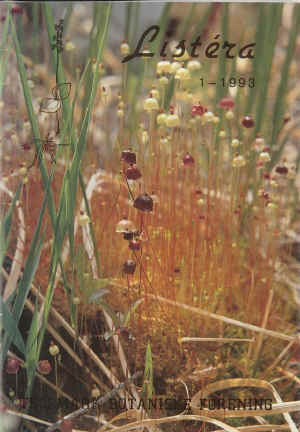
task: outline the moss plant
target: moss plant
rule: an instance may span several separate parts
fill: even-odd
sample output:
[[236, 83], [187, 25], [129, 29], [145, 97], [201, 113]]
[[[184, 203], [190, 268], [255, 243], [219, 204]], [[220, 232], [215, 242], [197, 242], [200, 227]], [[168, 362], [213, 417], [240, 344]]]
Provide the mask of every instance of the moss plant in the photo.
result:
[[[19, 12], [17, 22], [10, 6], [1, 8], [4, 26], [1, 45], [13, 42], [15, 50], [5, 57], [0, 69], [1, 108], [3, 125], [3, 158], [1, 190], [5, 197], [2, 231], [4, 266], [4, 322], [7, 375], [18, 373], [20, 364], [28, 373], [22, 396], [37, 395], [36, 378], [42, 379], [55, 395], [78, 405], [81, 394], [100, 394], [135, 372], [145, 370], [144, 379], [129, 388], [135, 398], [191, 398], [210, 384], [225, 380], [244, 379], [266, 381], [252, 396], [266, 394], [273, 379], [280, 398], [275, 391], [271, 395], [277, 402], [294, 400], [298, 379], [292, 363], [299, 360], [299, 341], [296, 337], [298, 303], [293, 276], [298, 267], [294, 259], [293, 245], [285, 239], [294, 232], [295, 210], [299, 204], [295, 186], [299, 157], [297, 148], [294, 160], [288, 159], [285, 145], [299, 125], [295, 119], [284, 115], [286, 108], [293, 109], [294, 95], [286, 83], [297, 84], [291, 68], [300, 22], [299, 6], [295, 6], [288, 30], [281, 28], [282, 5], [263, 5], [253, 8], [257, 18], [256, 39], [263, 38], [258, 51], [265, 64], [256, 59], [250, 67], [233, 60], [230, 71], [224, 57], [208, 65], [190, 57], [187, 53], [176, 61], [169, 50], [166, 58], [138, 59], [136, 66], [124, 63], [105, 47], [112, 4], [95, 4], [85, 65], [68, 71], [67, 65], [75, 66], [76, 46], [69, 33], [64, 47], [63, 31], [72, 29], [73, 4], [68, 6], [66, 23], [55, 24], [49, 4], [41, 7], [49, 40], [49, 56], [54, 67], [53, 73], [37, 64], [40, 46], [37, 36], [39, 7], [34, 9], [33, 61], [23, 55], [19, 40], [26, 18]], [[198, 26], [206, 38], [209, 26], [220, 30], [229, 39], [232, 6], [227, 4], [207, 7]], [[120, 52], [124, 57], [134, 48], [134, 31], [140, 12], [139, 6], [128, 4], [124, 40], [120, 40]], [[161, 12], [159, 39], [144, 48], [156, 52], [168, 27], [172, 6], [168, 3]], [[162, 411], [145, 408], [143, 416], [161, 417], [181, 413], [189, 422], [203, 420], [189, 416], [185, 410], [163, 406]], [[193, 36], [195, 26], [191, 28], [198, 5], [193, 5], [177, 30], [186, 37]], [[74, 379], [84, 390], [65, 390], [62, 370], [65, 361], [76, 370], [66, 386]], [[25, 306], [34, 311], [28, 336], [24, 335], [20, 320]], [[282, 81], [276, 89], [270, 85], [271, 72], [283, 69]], [[247, 398], [246, 383], [243, 389], [223, 390], [228, 397]], [[54, 379], [39, 376], [51, 372], [47, 341], [51, 337], [50, 353], [54, 358]], [[239, 419], [227, 421], [231, 426], [252, 425], [255, 419]], [[215, 88], [203, 85], [213, 78], [219, 81]], [[60, 106], [54, 110], [44, 110], [45, 102]], [[243, 70], [242, 81], [229, 76]], [[39, 418], [34, 400], [30, 413]], [[73, 423], [67, 418], [62, 425], [69, 430]], [[5, 390], [14, 385], [6, 375]], [[292, 424], [288, 406], [284, 419]], [[45, 142], [42, 152], [36, 157], [40, 142]], [[20, 78], [22, 89], [12, 84]], [[268, 43], [267, 32], [272, 32], [272, 41]], [[285, 54], [275, 57], [276, 49]], [[59, 420], [54, 412], [50, 421]], [[112, 417], [118, 413], [105, 409]], [[283, 40], [276, 39], [281, 30]]]

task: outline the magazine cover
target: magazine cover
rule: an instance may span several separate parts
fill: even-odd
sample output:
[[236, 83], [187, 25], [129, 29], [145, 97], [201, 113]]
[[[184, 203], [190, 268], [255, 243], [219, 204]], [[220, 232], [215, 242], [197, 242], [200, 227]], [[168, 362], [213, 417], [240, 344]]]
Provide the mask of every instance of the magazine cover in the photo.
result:
[[158, 2], [154, 1], [102, 2], [20, 2], [0, 2], [0, 31], [1, 283], [1, 349], [0, 428], [2, 432], [97, 432], [112, 431], [187, 432], [300, 431], [300, 328], [299, 323], [300, 277], [300, 5], [295, 2]]

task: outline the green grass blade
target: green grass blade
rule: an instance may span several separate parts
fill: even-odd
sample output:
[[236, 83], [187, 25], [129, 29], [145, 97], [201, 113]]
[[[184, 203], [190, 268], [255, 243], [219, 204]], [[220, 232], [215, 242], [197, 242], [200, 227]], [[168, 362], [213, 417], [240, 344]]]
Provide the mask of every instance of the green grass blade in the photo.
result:
[[133, 44], [136, 38], [136, 29], [138, 28], [140, 13], [140, 3], [137, 1], [134, 5], [133, 17], [132, 21], [133, 23], [130, 30], [130, 43]]
[[1, 39], [0, 52], [0, 64], [1, 64], [3, 60], [2, 59], [3, 56], [6, 51], [6, 47], [8, 39], [9, 30], [10, 16], [10, 7], [8, 7], [6, 13], [6, 18], [4, 24], [3, 31]]
[[33, 59], [35, 64], [39, 63], [38, 62], [38, 58], [39, 38], [39, 19], [40, 9], [40, 5], [38, 2], [34, 2], [32, 7], [33, 13]]
[[277, 39], [281, 22], [282, 8], [281, 4], [275, 4], [268, 6], [268, 16], [266, 24], [266, 31], [265, 33], [266, 37], [264, 41], [264, 55], [265, 61], [261, 62], [258, 84], [259, 88], [259, 98], [256, 110], [255, 119], [255, 125], [253, 133], [254, 136], [259, 132], [264, 119], [267, 96], [270, 79], [271, 70], [275, 49]]
[[132, 10], [134, 6], [132, 2], [128, 2], [126, 6], [126, 11], [125, 30], [125, 38], [126, 42], [130, 45], [131, 41], [130, 37], [131, 31], [130, 32], [131, 26], [132, 15]]
[[[2, 314], [2, 326], [6, 336], [17, 349], [25, 356], [25, 345], [21, 334], [18, 328], [17, 323], [12, 314], [7, 304], [2, 301], [2, 296], [0, 302]], [[5, 359], [7, 352], [3, 352], [3, 360]]]
[[[55, 33], [54, 22], [52, 12], [50, 6], [44, 2], [43, 8], [49, 41], [50, 45]], [[99, 40], [96, 46], [100, 47], [101, 55], [103, 50], [104, 44], [108, 29], [108, 24], [111, 8], [111, 4], [105, 5], [108, 11], [108, 17], [104, 10], [104, 17], [101, 19], [105, 20], [105, 27], [99, 27], [98, 38]], [[72, 110], [68, 99], [64, 99], [62, 102], [63, 108], [63, 119], [68, 119], [64, 122], [68, 124], [68, 120], [73, 117], [74, 104]], [[101, 275], [101, 268], [99, 258], [99, 253], [97, 250], [97, 246], [93, 226], [94, 225], [90, 224], [90, 231], [93, 243], [96, 258], [98, 274]], [[84, 183], [81, 172], [79, 170], [79, 181], [85, 202], [87, 214], [90, 214], [89, 204], [86, 198], [84, 187]], [[80, 87], [84, 81], [88, 82], [89, 72], [89, 64], [87, 64], [80, 80]], [[73, 128], [72, 127], [71, 136], [71, 143], [72, 151], [75, 152], [77, 145], [77, 139]], [[61, 61], [58, 70], [58, 76], [59, 82], [65, 82], [66, 80], [62, 66]], [[56, 51], [52, 49], [52, 60], [54, 65], [56, 65], [57, 57]], [[96, 75], [98, 80], [98, 66], [100, 62], [100, 55], [99, 58], [97, 56]], [[74, 214], [74, 206], [72, 206], [72, 202], [70, 202], [70, 211], [73, 211], [69, 214]], [[74, 227], [74, 218], [70, 218], [69, 223]], [[101, 32], [103, 28], [103, 39], [100, 46], [100, 40]], [[82, 112], [87, 112], [84, 108]], [[61, 200], [63, 200], [64, 196], [61, 196]], [[75, 198], [76, 194], [71, 196]], [[71, 193], [75, 192], [75, 188]]]
[[[40, 353], [45, 332], [51, 305], [54, 293], [54, 286], [56, 271], [67, 226], [70, 222], [74, 227], [75, 202], [77, 194], [77, 187], [81, 161], [84, 153], [88, 128], [91, 116], [91, 112], [96, 93], [97, 86], [99, 79], [99, 65], [103, 51], [105, 41], [107, 34], [111, 8], [110, 2], [103, 7], [104, 19], [105, 24], [103, 28], [99, 28], [96, 38], [98, 48], [96, 62], [96, 71], [93, 77], [92, 84], [86, 111], [83, 120], [79, 139], [75, 147], [74, 155], [70, 169], [69, 188], [70, 193], [69, 200], [69, 208], [67, 213], [64, 202], [60, 207], [57, 218], [54, 236], [53, 246], [51, 260], [51, 272], [48, 287], [45, 298], [44, 308], [38, 346], [38, 353]], [[45, 12], [48, 34], [51, 40], [54, 33], [54, 26], [52, 14], [48, 4], [44, 4], [43, 7]], [[64, 75], [61, 66], [58, 73], [60, 82]], [[67, 108], [67, 114], [70, 107], [69, 102]], [[68, 216], [69, 220], [66, 219], [66, 213]]]
[[66, 32], [68, 27], [73, 10], [74, 5], [73, 2], [68, 2], [67, 8], [64, 17], [64, 31]]
[[[258, 76], [259, 68], [261, 65], [260, 59], [262, 58], [263, 45], [262, 41], [264, 41], [265, 37], [265, 32], [266, 28], [265, 21], [266, 17], [265, 16], [265, 5], [260, 3], [259, 8], [259, 13], [258, 22], [255, 39], [255, 56], [253, 60], [252, 67], [252, 75], [258, 83]], [[249, 93], [247, 101], [246, 112], [248, 114], [250, 114], [255, 101], [255, 98], [259, 87], [258, 85], [251, 89]]]
[[148, 341], [146, 352], [145, 364], [144, 377], [144, 381], [142, 389], [142, 393], [145, 400], [149, 400], [151, 399], [154, 392], [153, 381], [153, 365], [151, 347], [150, 343]]
[[[24, 97], [27, 109], [28, 117], [30, 122], [33, 135], [36, 139], [41, 139], [40, 135], [37, 119], [34, 112], [33, 107], [31, 94], [26, 75], [26, 72], [23, 60], [19, 43], [14, 25], [14, 24], [11, 20], [12, 35], [15, 47], [16, 56], [18, 65], [19, 73], [23, 89]], [[54, 224], [56, 212], [54, 202], [53, 195], [51, 190], [49, 194], [48, 205], [49, 211], [52, 222]], [[46, 190], [49, 178], [43, 159], [39, 165], [41, 172], [42, 179], [44, 187]], [[37, 151], [38, 149], [38, 144], [34, 139], [34, 144]]]
[[169, 110], [169, 107], [174, 93], [175, 87], [175, 79], [173, 75], [172, 77], [170, 77], [168, 85], [166, 91], [164, 103], [164, 110]]
[[0, 252], [0, 265], [2, 269], [2, 267], [4, 258], [6, 254], [7, 249], [9, 242], [9, 237], [12, 221], [12, 217], [14, 209], [15, 209], [16, 203], [19, 198], [20, 192], [22, 187], [22, 183], [21, 182], [18, 186], [18, 187], [12, 202], [7, 212], [4, 216], [2, 222], [1, 220], [1, 225]]
[[[149, 50], [154, 53], [158, 53], [159, 50], [162, 42], [165, 37], [165, 33], [167, 28], [169, 17], [169, 15], [172, 4], [168, 3], [164, 5], [164, 7], [161, 14], [158, 25], [160, 28], [159, 34], [157, 36], [154, 41], [149, 43]], [[155, 55], [150, 60], [152, 67], [156, 67], [155, 66], [157, 59]]]
[[[35, 374], [39, 359], [38, 350], [38, 328], [39, 330], [38, 323], [38, 296], [36, 299], [34, 311], [29, 332], [28, 331], [28, 336], [26, 344], [26, 351], [25, 355], [27, 380], [26, 397], [30, 403], [30, 399], [33, 385]], [[28, 405], [27, 411], [29, 407]]]
[[74, 156], [71, 167], [71, 173], [70, 177], [71, 183], [71, 192], [75, 195], [72, 195], [70, 201], [71, 217], [73, 220], [74, 216], [75, 202], [74, 197], [76, 197], [77, 184], [78, 180], [80, 164], [84, 153], [86, 143], [87, 133], [91, 117], [91, 113], [96, 93], [97, 87], [99, 80], [99, 71], [98, 67], [100, 60], [102, 56], [104, 45], [107, 34], [111, 8], [111, 4], [107, 4], [109, 5], [105, 5], [104, 11], [105, 15], [105, 24], [103, 28], [98, 31], [97, 38], [97, 44], [98, 48], [96, 64], [96, 71], [93, 77], [89, 99], [85, 115], [83, 120], [79, 138], [77, 146], [76, 145]]
[[[35, 233], [35, 234], [24, 269], [23, 276], [19, 283], [17, 297], [13, 309], [13, 316], [16, 323], [18, 323], [22, 314], [26, 300], [32, 284], [39, 262], [42, 250], [43, 236], [41, 236], [41, 239], [38, 238], [40, 231], [41, 226], [39, 223]], [[11, 344], [14, 339], [15, 335], [7, 334], [4, 339], [3, 348], [3, 355], [5, 359], [8, 351]], [[40, 215], [40, 221], [42, 220], [44, 212], [46, 205], [46, 200], [44, 200], [43, 208]]]
[[[224, 51], [221, 56], [220, 54], [219, 56], [218, 69], [218, 75], [216, 89], [216, 93], [215, 108], [216, 110], [217, 105], [221, 98], [225, 96], [227, 90], [222, 84], [222, 78], [226, 78], [226, 59]], [[221, 32], [223, 41], [228, 40], [229, 15], [229, 4], [225, 3], [227, 4], [223, 4], [222, 30]]]
[[11, 44], [9, 43], [7, 51], [2, 57], [1, 61], [0, 62], [0, 100], [2, 95], [2, 90], [4, 85], [7, 69], [9, 56], [10, 54], [11, 48]]
[[[17, 293], [16, 299], [14, 304], [12, 313], [16, 323], [18, 323], [24, 308], [25, 302], [27, 298], [29, 292], [39, 263], [42, 250], [43, 234], [41, 235], [42, 222], [45, 212], [49, 194], [51, 189], [50, 188], [51, 178], [50, 176], [42, 206], [37, 224], [29, 251], [27, 259], [25, 264], [22, 278], [19, 283]], [[4, 339], [3, 348], [3, 355], [5, 359], [8, 351], [13, 339], [12, 339], [11, 335], [7, 335]]]
[[143, 298], [136, 301], [131, 305], [124, 318], [122, 325], [125, 326], [127, 325], [132, 315], [135, 311], [138, 306], [145, 300]]
[[201, 35], [207, 23], [209, 18], [212, 14], [216, 5], [215, 4], [211, 4], [207, 9], [204, 14], [198, 25], [197, 25], [195, 30], [192, 36], [192, 40], [196, 40], [197, 37]]
[[299, 35], [300, 25], [300, 5], [294, 5], [293, 12], [294, 21], [290, 33], [288, 45], [286, 52], [286, 56], [280, 76], [281, 76], [280, 83], [277, 91], [275, 107], [274, 107], [272, 124], [273, 124], [272, 136], [271, 138], [270, 145], [275, 144], [278, 134], [283, 123], [283, 117], [285, 104], [284, 99], [287, 87], [287, 85], [289, 70], [293, 57], [296, 43], [297, 36]]
[[184, 39], [186, 36], [187, 32], [190, 27], [192, 22], [195, 15], [195, 10], [197, 5], [196, 3], [192, 3], [194, 4], [190, 5], [189, 12], [184, 19], [184, 20], [181, 27], [181, 31], [179, 32], [179, 36], [178, 40], [184, 40]]
[[54, 293], [54, 288], [55, 278], [62, 248], [65, 235], [65, 232], [67, 223], [64, 211], [65, 211], [64, 206], [60, 206], [58, 214], [53, 238], [53, 244], [51, 256], [49, 281], [46, 293], [44, 302], [44, 306], [39, 335], [37, 348], [38, 358], [41, 350], [50, 310]]

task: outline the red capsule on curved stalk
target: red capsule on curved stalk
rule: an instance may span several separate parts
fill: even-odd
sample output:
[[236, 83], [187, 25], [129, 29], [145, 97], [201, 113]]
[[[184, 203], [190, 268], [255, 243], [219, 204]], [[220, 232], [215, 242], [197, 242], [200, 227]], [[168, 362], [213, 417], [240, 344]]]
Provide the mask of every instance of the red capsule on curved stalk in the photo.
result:
[[17, 374], [19, 370], [21, 362], [21, 361], [15, 358], [11, 357], [9, 357], [7, 361], [6, 370], [7, 373], [10, 374]]
[[247, 128], [252, 128], [254, 126], [254, 122], [253, 118], [249, 116], [245, 116], [242, 121], [242, 125]]
[[224, 98], [220, 100], [219, 105], [222, 108], [230, 110], [234, 107], [235, 103], [234, 102], [231, 98]]
[[128, 180], [137, 180], [142, 177], [141, 173], [135, 164], [131, 164], [130, 167], [127, 168], [125, 172], [125, 174]]
[[134, 207], [141, 211], [150, 212], [153, 210], [153, 199], [146, 193], [139, 195], [134, 201]]
[[135, 164], [136, 162], [136, 154], [131, 150], [123, 150], [121, 154], [121, 159], [126, 162], [130, 164]]
[[183, 161], [184, 165], [193, 165], [194, 163], [194, 158], [188, 153], [186, 153], [185, 157], [184, 155]]

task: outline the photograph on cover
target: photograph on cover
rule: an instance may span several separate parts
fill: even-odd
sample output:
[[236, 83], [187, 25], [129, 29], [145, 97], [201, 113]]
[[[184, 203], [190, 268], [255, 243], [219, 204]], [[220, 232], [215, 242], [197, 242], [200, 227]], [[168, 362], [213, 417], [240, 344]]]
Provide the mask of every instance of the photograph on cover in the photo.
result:
[[0, 421], [2, 432], [130, 431], [175, 432], [299, 431], [300, 424], [300, 222], [300, 3], [172, 2], [49, 2], [0, 2], [0, 15], [1, 299], [1, 398]]

